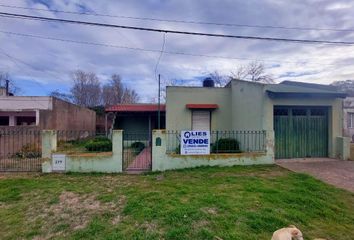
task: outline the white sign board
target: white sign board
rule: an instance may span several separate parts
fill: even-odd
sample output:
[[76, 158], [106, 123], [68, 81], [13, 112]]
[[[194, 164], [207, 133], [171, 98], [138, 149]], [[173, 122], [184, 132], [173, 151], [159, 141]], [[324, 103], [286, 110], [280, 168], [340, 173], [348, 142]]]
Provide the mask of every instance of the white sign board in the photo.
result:
[[66, 155], [64, 154], [52, 154], [52, 170], [55, 171], [65, 171], [66, 167]]
[[181, 131], [181, 155], [206, 155], [210, 154], [210, 131]]

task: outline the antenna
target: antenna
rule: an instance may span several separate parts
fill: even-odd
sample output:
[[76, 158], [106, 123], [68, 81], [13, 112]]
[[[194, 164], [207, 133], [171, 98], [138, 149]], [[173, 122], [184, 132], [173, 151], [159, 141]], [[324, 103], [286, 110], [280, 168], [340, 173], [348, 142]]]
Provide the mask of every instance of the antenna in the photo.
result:
[[161, 93], [160, 88], [160, 74], [158, 74], [158, 129], [161, 129], [160, 122], [160, 98], [161, 94], [159, 93]]

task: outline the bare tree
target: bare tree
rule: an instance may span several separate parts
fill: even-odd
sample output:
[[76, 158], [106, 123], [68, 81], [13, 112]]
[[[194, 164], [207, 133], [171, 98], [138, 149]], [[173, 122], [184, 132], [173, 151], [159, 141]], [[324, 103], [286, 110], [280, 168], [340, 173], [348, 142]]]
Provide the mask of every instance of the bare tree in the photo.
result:
[[6, 81], [9, 80], [9, 93], [16, 95], [17, 94], [20, 92], [20, 89], [15, 83], [11, 77], [9, 73], [5, 72], [0, 72], [0, 87], [6, 87]]
[[89, 72], [85, 72], [81, 70], [78, 70], [73, 73], [73, 80], [74, 84], [72, 88], [71, 89], [71, 93], [73, 98], [73, 102], [79, 105], [87, 107], [92, 107], [97, 106], [101, 104], [101, 89], [100, 82], [98, 78], [95, 73]]
[[138, 96], [136, 92], [135, 91], [124, 86], [119, 75], [115, 74], [113, 74], [109, 82], [102, 87], [102, 100], [104, 105], [112, 105], [122, 103], [134, 103], [138, 101]]
[[242, 65], [237, 68], [236, 70], [237, 71], [232, 73], [231, 78], [236, 79], [243, 80], [247, 80], [255, 82], [269, 83], [273, 83], [274, 81], [272, 75], [266, 73], [265, 67], [263, 63], [257, 61], [253, 61], [255, 62], [252, 62], [247, 65]]
[[121, 81], [121, 77], [119, 75], [113, 74], [109, 82], [102, 87], [102, 100], [104, 105], [112, 105], [117, 104], [122, 102], [122, 98], [124, 93], [124, 87]]
[[124, 91], [122, 99], [122, 103], [134, 103], [138, 102], [139, 98], [138, 94], [133, 90], [128, 88], [125, 88]]
[[230, 81], [230, 77], [222, 75], [217, 71], [215, 71], [211, 73], [210, 72], [209, 76], [214, 82], [217, 87], [223, 87]]
[[347, 93], [350, 96], [354, 96], [354, 80], [346, 80], [342, 81], [336, 81], [331, 84], [333, 86], [337, 88], [337, 90]]

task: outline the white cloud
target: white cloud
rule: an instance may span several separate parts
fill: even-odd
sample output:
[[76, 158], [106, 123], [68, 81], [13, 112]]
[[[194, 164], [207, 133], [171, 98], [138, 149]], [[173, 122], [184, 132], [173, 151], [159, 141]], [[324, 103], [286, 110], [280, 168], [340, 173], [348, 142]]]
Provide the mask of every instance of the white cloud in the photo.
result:
[[[238, 65], [245, 64], [253, 59], [264, 60], [269, 72], [279, 81], [288, 79], [321, 83], [329, 83], [336, 80], [354, 79], [353, 56], [350, 55], [354, 47], [325, 46], [246, 40], [238, 40], [167, 34], [166, 51], [172, 51], [206, 55], [212, 55], [250, 59], [250, 60], [232, 60], [182, 55], [164, 54], [159, 65], [159, 71], [165, 78], [176, 79], [188, 79], [195, 84], [195, 79], [216, 70], [228, 75]], [[157, 0], [141, 1], [136, 0], [116, 1], [81, 1], [77, 0], [65, 1], [54, 0], [50, 1], [8, 1], [1, 0], [2, 4], [39, 8], [44, 9], [48, 8], [66, 11], [80, 11], [87, 10], [105, 14], [211, 22], [296, 27], [325, 28], [354, 28], [354, 15], [348, 5], [333, 4], [330, 0], [287, 1], [266, 0], [234, 1], [228, 0], [220, 1], [204, 0], [197, 1], [181, 0], [161, 1]], [[96, 72], [104, 81], [113, 73], [121, 74], [125, 83], [137, 90], [144, 100], [152, 99], [157, 90], [157, 84], [153, 73], [159, 53], [154, 53], [99, 46], [86, 45], [7, 35], [0, 33], [1, 48], [14, 57], [33, 67], [14, 61], [3, 55], [0, 59], [1, 70], [9, 71], [15, 77], [23, 79], [27, 76], [40, 82], [56, 85], [63, 84], [67, 87], [70, 83], [70, 73], [76, 69]], [[2, 18], [0, 22], [0, 30], [82, 41], [160, 50], [162, 41], [162, 34], [128, 30], [103, 28]], [[229, 34], [250, 35], [304, 39], [318, 39], [351, 41], [354, 32], [312, 31], [257, 28], [250, 28], [135, 20], [123, 18], [99, 17], [6, 8], [0, 7], [0, 11], [13, 12], [26, 14], [103, 22], [128, 25], [205, 32], [215, 32]], [[292, 73], [289, 77], [284, 77], [287, 73]]]

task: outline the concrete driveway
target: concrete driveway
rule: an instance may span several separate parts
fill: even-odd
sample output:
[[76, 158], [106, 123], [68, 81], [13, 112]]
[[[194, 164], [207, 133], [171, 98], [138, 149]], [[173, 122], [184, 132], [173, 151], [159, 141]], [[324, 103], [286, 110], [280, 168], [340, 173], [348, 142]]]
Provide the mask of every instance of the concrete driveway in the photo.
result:
[[306, 173], [314, 177], [337, 187], [345, 189], [349, 191], [354, 192], [354, 161], [343, 161], [332, 159], [288, 159], [284, 160], [277, 160], [276, 164], [292, 171], [302, 173]]

